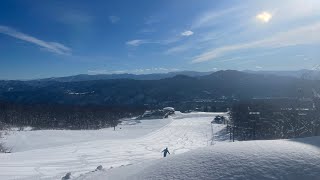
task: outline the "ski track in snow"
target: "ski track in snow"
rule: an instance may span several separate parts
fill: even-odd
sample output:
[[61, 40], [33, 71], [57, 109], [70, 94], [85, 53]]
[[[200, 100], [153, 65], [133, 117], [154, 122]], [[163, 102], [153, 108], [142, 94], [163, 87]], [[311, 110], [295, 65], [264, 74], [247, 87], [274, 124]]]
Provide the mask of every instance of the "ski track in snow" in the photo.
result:
[[[161, 151], [168, 146], [171, 155], [183, 153], [196, 148], [208, 146], [211, 144], [211, 130], [210, 123], [215, 115], [222, 113], [191, 113], [185, 114], [177, 112], [177, 115], [171, 117], [167, 124], [157, 129], [153, 128], [145, 135], [140, 134], [136, 136], [137, 129], [130, 131], [136, 125], [127, 126], [123, 126], [126, 130], [126, 139], [122, 134], [120, 139], [115, 135], [108, 137], [98, 138], [101, 140], [89, 140], [85, 142], [81, 142], [57, 146], [51, 146], [40, 149], [32, 148], [34, 149], [8, 154], [0, 154], [0, 180], [13, 179], [61, 179], [67, 172], [71, 172], [74, 178], [80, 175], [94, 170], [97, 166], [102, 165], [105, 169], [129, 165], [132, 164], [137, 164], [151, 160], [162, 158]], [[225, 126], [214, 123], [213, 128], [214, 133], [221, 133]], [[121, 134], [121, 130], [118, 130], [113, 133]], [[158, 121], [163, 123], [164, 120], [153, 121], [155, 124]], [[42, 136], [46, 136], [45, 131], [43, 131]], [[55, 137], [47, 137], [52, 140]], [[145, 120], [142, 124], [149, 121]]]
[[77, 178], [75, 180], [103, 180], [107, 179], [126, 180], [140, 180], [144, 179], [161, 180], [165, 179], [184, 180], [222, 180], [226, 179], [239, 180], [273, 180], [277, 179], [286, 180], [318, 180], [320, 176], [320, 135], [314, 137], [293, 139], [287, 140], [267, 140], [245, 141], [240, 141], [232, 143], [219, 143], [213, 146], [201, 148], [179, 155], [124, 167], [91, 172]]

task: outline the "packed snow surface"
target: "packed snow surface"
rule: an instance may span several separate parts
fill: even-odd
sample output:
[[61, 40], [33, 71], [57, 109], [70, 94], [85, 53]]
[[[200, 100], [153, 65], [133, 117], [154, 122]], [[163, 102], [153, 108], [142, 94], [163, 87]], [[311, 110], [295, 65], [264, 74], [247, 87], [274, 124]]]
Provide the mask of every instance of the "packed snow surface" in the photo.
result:
[[85, 174], [76, 180], [98, 180], [111, 179], [120, 180], [124, 179], [137, 180], [147, 179], [158, 180], [168, 179], [181, 180], [213, 180], [217, 179], [261, 180], [267, 179], [274, 180], [278, 179], [287, 180], [320, 180], [320, 136], [310, 138], [287, 140], [276, 140], [254, 141], [227, 143], [219, 143], [212, 146], [195, 150], [179, 155], [165, 158], [146, 163], [126, 166], [109, 170], [104, 170]]
[[113, 128], [109, 128], [97, 130], [42, 130], [30, 131], [30, 127], [23, 131], [19, 131], [13, 127], [13, 131], [7, 132], [8, 134], [3, 141], [8, 148], [12, 149], [12, 152], [20, 152], [30, 150], [40, 149], [59, 146], [68, 145], [82, 142], [86, 142], [100, 140], [106, 140], [115, 139], [119, 140], [137, 138], [147, 134], [158, 129], [171, 122], [171, 119], [149, 120], [141, 121], [143, 123], [139, 123], [140, 121], [136, 121], [128, 119], [118, 126], [114, 132]]
[[71, 172], [72, 177], [77, 177], [93, 170], [100, 165], [107, 169], [134, 164], [147, 164], [152, 160], [163, 158], [161, 152], [167, 146], [171, 154], [170, 156], [174, 156], [197, 148], [212, 145], [212, 132], [216, 135], [215, 142], [225, 140], [225, 125], [213, 124], [212, 131], [210, 124], [215, 115], [221, 115], [224, 113], [187, 113], [187, 114], [176, 112], [176, 114], [167, 119], [147, 120], [141, 120], [141, 124], [133, 120], [126, 121], [121, 125], [117, 127], [116, 132], [111, 128], [99, 130], [81, 131], [55, 130], [27, 131], [15, 131], [6, 136], [6, 145], [12, 148], [13, 153], [9, 154], [0, 154], [0, 180], [13, 179], [61, 179], [66, 173]]

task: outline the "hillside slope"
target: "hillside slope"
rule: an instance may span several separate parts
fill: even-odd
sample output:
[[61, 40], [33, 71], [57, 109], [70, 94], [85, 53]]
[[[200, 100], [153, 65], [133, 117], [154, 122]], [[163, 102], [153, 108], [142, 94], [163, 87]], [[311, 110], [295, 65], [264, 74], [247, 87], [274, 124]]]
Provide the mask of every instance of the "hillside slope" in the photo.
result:
[[[193, 149], [207, 146], [211, 144], [211, 131], [219, 137], [224, 138], [225, 125], [221, 124], [213, 124], [212, 130], [210, 124], [215, 115], [225, 115], [225, 113], [202, 113], [198, 112], [190, 113], [177, 113], [168, 119], [145, 120], [141, 120], [141, 123], [135, 125], [125, 124], [118, 126], [116, 132], [111, 128], [102, 130], [90, 131], [76, 131], [60, 130], [56, 131], [50, 130], [33, 131], [25, 132], [16, 132], [12, 138], [7, 137], [7, 145], [13, 145], [14, 152], [9, 154], [0, 154], [0, 180], [15, 179], [59, 179], [69, 171], [75, 177], [91, 171], [100, 165], [108, 169], [123, 166], [130, 164], [136, 164], [162, 158], [161, 151], [166, 147], [168, 147], [172, 156], [186, 152]], [[223, 139], [215, 139], [217, 140], [222, 141]], [[91, 137], [87, 136], [91, 133]]]
[[78, 178], [78, 180], [86, 180], [93, 179], [97, 180], [108, 179], [151, 179], [155, 180], [166, 179], [184, 180], [189, 179], [201, 179], [205, 180], [222, 179], [244, 179], [261, 180], [266, 179], [315, 180], [320, 178], [320, 137], [302, 138], [304, 139], [282, 140], [252, 141], [229, 143], [220, 143], [213, 146], [195, 150], [176, 156], [154, 161], [147, 164], [134, 165], [105, 171], [101, 171], [90, 173]]

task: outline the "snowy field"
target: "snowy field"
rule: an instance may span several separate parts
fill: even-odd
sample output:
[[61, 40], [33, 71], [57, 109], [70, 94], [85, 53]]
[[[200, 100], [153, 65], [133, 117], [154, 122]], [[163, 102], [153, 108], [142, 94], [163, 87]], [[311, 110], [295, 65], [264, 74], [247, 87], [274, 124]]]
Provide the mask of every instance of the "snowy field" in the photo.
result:
[[3, 141], [9, 149], [12, 149], [12, 152], [20, 152], [29, 150], [40, 149], [73, 144], [83, 142], [93, 141], [97, 140], [116, 139], [120, 140], [121, 139], [136, 138], [147, 134], [162, 127], [172, 121], [169, 119], [161, 119], [159, 120], [146, 120], [141, 123], [137, 123], [136, 121], [126, 121], [116, 127], [116, 131], [113, 130], [113, 128], [109, 128], [97, 130], [54, 130], [20, 131], [15, 130], [10, 132], [4, 137]]
[[[210, 123], [215, 115], [220, 115], [224, 113], [191, 113], [185, 114], [177, 112], [175, 115], [167, 119], [151, 120], [144, 120], [137, 124], [131, 121], [128, 121], [117, 127], [115, 132], [112, 128], [99, 130], [79, 131], [57, 130], [25, 131], [16, 131], [7, 136], [5, 141], [8, 147], [12, 147], [13, 154], [0, 154], [0, 180], [13, 179], [61, 179], [67, 172], [71, 172], [73, 177], [77, 177], [93, 170], [100, 165], [107, 169], [134, 164], [144, 164], [156, 159], [161, 159], [161, 150], [168, 146], [172, 157], [173, 156], [201, 147], [205, 147], [211, 145], [211, 128]], [[224, 125], [214, 124], [213, 129], [215, 136], [215, 143], [226, 139]]]
[[222, 180], [226, 179], [239, 180], [274, 180], [278, 179], [287, 180], [320, 180], [320, 136], [315, 137], [287, 140], [274, 140], [248, 141], [229, 143], [218, 143], [212, 146], [198, 149], [182, 154], [158, 160], [151, 161], [147, 163], [136, 164], [109, 170], [104, 170], [88, 173], [75, 179], [80, 180], [103, 180], [107, 179], [128, 180], [140, 180], [144, 179], [161, 180], [165, 179], [184, 180], [213, 180], [217, 179]]

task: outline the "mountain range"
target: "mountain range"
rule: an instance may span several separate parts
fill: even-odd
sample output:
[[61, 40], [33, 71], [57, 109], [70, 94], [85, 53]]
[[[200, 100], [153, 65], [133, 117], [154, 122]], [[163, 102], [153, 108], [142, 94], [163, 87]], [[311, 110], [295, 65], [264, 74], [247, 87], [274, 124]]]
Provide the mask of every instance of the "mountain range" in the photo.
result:
[[[61, 77], [55, 77], [38, 79], [28, 80], [24, 80], [31, 82], [39, 82], [37, 81], [45, 82], [49, 81], [66, 82], [89, 81], [94, 80], [102, 80], [119, 79], [123, 79], [146, 80], [158, 80], [166, 78], [170, 78], [179, 75], [184, 75], [192, 77], [196, 77], [208, 75], [213, 73], [217, 71], [202, 72], [192, 71], [176, 71], [174, 72], [163, 73], [141, 74], [131, 74], [127, 73], [119, 74], [97, 74], [93, 75], [87, 74], [83, 74]], [[308, 79], [313, 80], [320, 80], [320, 71], [316, 70], [312, 70], [302, 69], [303, 70], [289, 71], [262, 71], [244, 70], [240, 72], [255, 74], [274, 75]]]
[[[319, 90], [320, 84], [318, 80], [312, 80], [286, 76], [280, 76], [267, 73], [250, 73], [230, 70], [220, 71], [205, 74], [188, 72], [190, 76], [175, 74], [173, 77], [161, 78], [157, 75], [153, 77], [150, 76], [136, 75], [143, 80], [128, 78], [124, 78], [96, 80], [94, 79], [86, 80], [79, 78], [77, 81], [69, 77], [62, 80], [55, 79], [24, 81], [0, 81], [0, 101], [32, 104], [36, 103], [51, 104], [70, 104], [83, 105], [94, 104], [92, 105], [119, 106], [158, 106], [178, 102], [193, 101], [197, 99], [217, 99], [223, 97], [240, 99], [280, 97], [296, 97], [300, 96], [307, 97], [313, 97], [313, 90]], [[77, 76], [81, 78], [87, 76]], [[109, 78], [112, 76], [104, 76]], [[157, 79], [151, 79], [157, 77]]]

